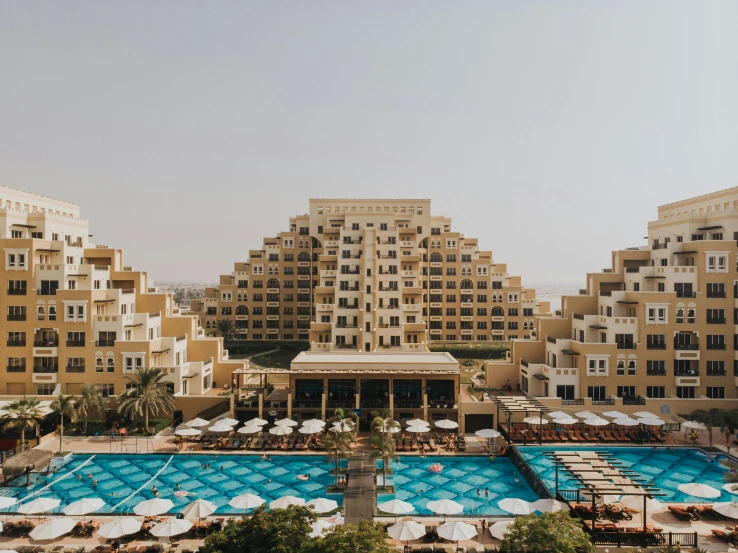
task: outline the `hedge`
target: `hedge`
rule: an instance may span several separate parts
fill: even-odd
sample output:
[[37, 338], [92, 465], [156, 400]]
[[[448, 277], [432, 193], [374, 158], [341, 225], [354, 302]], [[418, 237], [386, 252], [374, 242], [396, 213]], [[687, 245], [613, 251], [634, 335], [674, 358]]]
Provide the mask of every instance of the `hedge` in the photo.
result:
[[458, 359], [503, 359], [509, 348], [505, 347], [474, 347], [452, 346], [445, 347], [443, 346], [429, 346], [430, 351], [439, 352], [447, 352]]
[[298, 353], [310, 349], [310, 343], [307, 341], [286, 341], [278, 340], [270, 341], [242, 340], [240, 341], [232, 341], [226, 342], [224, 347], [228, 350], [229, 355], [250, 355], [277, 349]]

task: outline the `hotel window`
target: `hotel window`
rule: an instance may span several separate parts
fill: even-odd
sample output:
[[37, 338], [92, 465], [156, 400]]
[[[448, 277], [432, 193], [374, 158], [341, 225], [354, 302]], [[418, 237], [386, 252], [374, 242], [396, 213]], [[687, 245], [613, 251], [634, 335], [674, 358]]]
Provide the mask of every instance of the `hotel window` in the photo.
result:
[[676, 323], [684, 323], [684, 309], [679, 307], [676, 311]]
[[56, 386], [56, 383], [40, 383], [36, 385], [36, 395], [52, 395]]
[[114, 384], [110, 384], [102, 383], [103, 384], [98, 384], [99, 387], [101, 392], [102, 397], [115, 397]]
[[664, 360], [647, 360], [647, 376], [662, 376], [666, 375], [665, 362]]
[[707, 376], [725, 376], [726, 372], [725, 361], [721, 360], [720, 361], [714, 360], [708, 360], [706, 363], [706, 372]]
[[711, 273], [723, 273], [727, 272], [727, 255], [721, 254], [715, 254], [707, 253], [707, 265], [706, 272]]
[[115, 370], [114, 362], [114, 358], [109, 356], [106, 360], [106, 364], [107, 372], [110, 373], [114, 372]]
[[665, 398], [666, 394], [666, 390], [665, 386], [647, 386], [646, 391], [646, 396], [649, 398]]
[[604, 401], [606, 398], [606, 386], [588, 386], [588, 396], [594, 401]]
[[617, 386], [617, 390], [616, 395], [622, 398], [633, 397], [637, 396], [636, 390], [636, 386], [627, 385], [625, 386]]
[[696, 387], [688, 386], [676, 386], [676, 396], [681, 399], [694, 399], [696, 396]]
[[706, 394], [708, 398], [715, 399], [725, 399], [725, 387], [709, 386], [706, 389]]

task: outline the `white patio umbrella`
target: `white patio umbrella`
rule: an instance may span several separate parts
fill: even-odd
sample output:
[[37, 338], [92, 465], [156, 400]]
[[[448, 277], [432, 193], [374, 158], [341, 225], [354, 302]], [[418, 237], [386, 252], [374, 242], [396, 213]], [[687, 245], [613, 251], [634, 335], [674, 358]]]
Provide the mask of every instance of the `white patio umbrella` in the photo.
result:
[[475, 432], [475, 435], [482, 438], [493, 439], [501, 436], [501, 433], [495, 430], [491, 429], [483, 429]]
[[190, 427], [202, 427], [207, 426], [211, 423], [209, 421], [198, 417], [186, 423], [185, 424]]
[[570, 425], [575, 424], [579, 422], [576, 418], [569, 416], [565, 416], [567, 417], [560, 417], [555, 419], [554, 418], [552, 422], [556, 424], [565, 425]]
[[269, 503], [269, 508], [272, 509], [286, 508], [293, 504], [298, 506], [305, 505], [305, 501], [304, 499], [288, 495], [287, 495], [280, 498]]
[[303, 421], [302, 427], [305, 428], [316, 428], [321, 429], [325, 427], [327, 423], [319, 419], [311, 419], [304, 422]]
[[695, 497], [708, 499], [721, 497], [721, 492], [713, 487], [702, 483], [688, 483], [686, 484], [682, 484], [678, 486], [679, 491], [691, 496]]
[[734, 494], [738, 494], [738, 483], [729, 483], [722, 486], [722, 489], [730, 493]]
[[299, 427], [298, 432], [302, 434], [314, 434], [318, 433], [322, 431], [320, 428], [310, 427], [304, 427], [304, 426], [300, 428]]
[[354, 430], [353, 424], [350, 424], [345, 421], [339, 421], [332, 426], [329, 430], [332, 432], [350, 432]]
[[105, 506], [105, 502], [99, 498], [84, 498], [71, 503], [62, 509], [65, 515], [84, 515], [95, 512], [100, 512]]
[[699, 430], [705, 430], [707, 426], [700, 422], [694, 421], [687, 421], [683, 423], [681, 423], [681, 427], [683, 428]]
[[184, 426], [186, 427], [180, 427], [175, 430], [175, 435], [184, 436], [194, 436], [199, 435], [203, 432], [201, 430], [194, 428]]
[[600, 417], [594, 416], [595, 417], [588, 418], [583, 421], [584, 425], [595, 426], [604, 426], [610, 424], [610, 421]]
[[661, 426], [665, 424], [664, 420], [653, 418], [641, 418], [637, 419], [638, 424], [642, 424], [648, 426]]
[[419, 425], [414, 425], [406, 428], [407, 431], [413, 433], [423, 433], [428, 432], [431, 430], [429, 426]]
[[492, 537], [502, 541], [505, 537], [505, 536], [509, 531], [509, 526], [515, 521], [511, 520], [504, 520], [493, 523], [493, 525], [488, 527], [488, 529]]
[[246, 424], [238, 429], [237, 432], [241, 434], [252, 434], [257, 433], [263, 431], [262, 427], [256, 425]]
[[210, 432], [231, 432], [233, 429], [232, 425], [230, 425], [223, 421], [218, 421], [213, 425], [207, 428]]
[[516, 498], [507, 498], [498, 502], [498, 506], [503, 510], [515, 515], [529, 515], [533, 510], [530, 503], [524, 500]]
[[231, 426], [234, 426], [240, 424], [240, 423], [241, 422], [236, 419], [225, 417], [227, 418], [220, 419], [216, 422], [222, 422]]
[[280, 426], [284, 426], [289, 427], [296, 426], [298, 425], [297, 421], [288, 418], [284, 418], [284, 419], [277, 420], [274, 424]]
[[639, 412], [635, 412], [632, 416], [640, 418], [647, 418], [651, 419], [656, 418], [660, 418], [656, 415], [650, 412], [646, 411], [640, 411]]
[[97, 531], [98, 535], [106, 539], [116, 539], [120, 537], [138, 532], [142, 525], [142, 521], [131, 517], [121, 517], [102, 525]]
[[476, 527], [461, 521], [450, 521], [440, 525], [437, 529], [438, 536], [444, 539], [457, 542], [459, 541], [471, 539], [477, 537], [478, 532]]
[[58, 507], [61, 502], [59, 499], [40, 497], [42, 498], [37, 498], [27, 503], [22, 504], [16, 508], [16, 512], [23, 514], [36, 514], [50, 511]]
[[428, 423], [424, 420], [416, 418], [417, 419], [413, 419], [405, 421], [406, 426], [424, 425], [428, 426]]
[[552, 499], [540, 499], [530, 504], [530, 511], [549, 512], [568, 511], [570, 510], [569, 506], [565, 503]]
[[1, 550], [0, 549], [0, 553], [19, 553], [15, 550], [5, 549]]
[[449, 499], [443, 499], [439, 500], [431, 501], [427, 503], [426, 508], [436, 514], [451, 515], [460, 513], [464, 510], [463, 505]]
[[316, 538], [321, 537], [331, 528], [335, 525], [323, 519], [319, 519], [310, 525], [311, 531], [308, 535], [308, 537]]
[[552, 418], [557, 418], [566, 417], [570, 415], [562, 411], [554, 411], [552, 412], [547, 413], [548, 416]]
[[622, 413], [614, 410], [615, 411], [610, 411], [602, 413], [602, 417], [603, 416], [615, 419], [620, 418], [627, 417], [627, 414]]
[[49, 520], [37, 526], [30, 532], [29, 536], [33, 539], [39, 541], [55, 539], [72, 531], [72, 529], [76, 526], [77, 522], [75, 519], [68, 518], [57, 518]]
[[579, 418], [586, 419], [591, 418], [597, 416], [597, 415], [589, 411], [580, 411], [575, 414], [575, 416]]
[[245, 423], [247, 425], [252, 424], [257, 426], [261, 426], [266, 425], [269, 421], [256, 417], [252, 419], [251, 419]]
[[533, 425], [542, 424], [548, 424], [549, 420], [545, 418], [543, 418], [539, 416], [528, 416], [523, 419], [523, 422]]
[[411, 520], [412, 521], [403, 521], [387, 528], [387, 532], [391, 538], [406, 542], [419, 539], [426, 535], [425, 526]]
[[640, 423], [636, 420], [628, 417], [620, 417], [622, 418], [617, 418], [612, 421], [614, 425], [615, 424], [619, 426], [635, 426], [639, 424]]
[[1, 498], [0, 496], [0, 509], [4, 509], [9, 507], [17, 503], [17, 499], [10, 497], [6, 497], [2, 496]]
[[718, 502], [712, 504], [713, 510], [725, 516], [734, 519], [738, 519], [738, 502]]
[[183, 516], [190, 519], [198, 519], [206, 517], [214, 513], [217, 509], [217, 505], [211, 502], [201, 498], [198, 498], [187, 506], [182, 512]]
[[187, 532], [195, 525], [190, 520], [173, 518], [169, 518], [163, 522], [158, 523], [149, 530], [151, 534], [157, 537], [169, 537], [182, 534]]
[[266, 503], [266, 501], [260, 497], [256, 495], [247, 493], [235, 497], [230, 500], [229, 506], [240, 509], [251, 509], [256, 508]]
[[386, 426], [378, 430], [381, 433], [397, 433], [401, 430], [399, 426], [390, 426], [388, 427]]
[[287, 426], [278, 425], [269, 429], [269, 433], [275, 435], [280, 436], [284, 436], [292, 434], [293, 429]]
[[167, 512], [175, 506], [172, 501], [168, 499], [158, 498], [152, 498], [154, 499], [145, 500], [138, 503], [134, 508], [134, 513], [141, 516], [156, 516]]
[[[630, 509], [637, 510], [643, 510], [643, 496], [625, 495], [620, 498], [618, 502]], [[661, 502], [653, 498], [646, 496], [646, 507], [649, 512], [657, 512], [662, 510], [664, 506]]]
[[317, 513], [324, 513], [332, 511], [338, 508], [338, 505], [336, 501], [325, 498], [316, 498], [305, 503], [305, 505], [312, 508]]
[[394, 499], [377, 505], [378, 509], [386, 513], [397, 514], [395, 515], [409, 513], [414, 510], [414, 506], [411, 504], [398, 499]]
[[444, 429], [454, 429], [459, 427], [458, 423], [454, 421], [447, 419], [444, 419], [437, 421], [434, 423], [436, 427]]

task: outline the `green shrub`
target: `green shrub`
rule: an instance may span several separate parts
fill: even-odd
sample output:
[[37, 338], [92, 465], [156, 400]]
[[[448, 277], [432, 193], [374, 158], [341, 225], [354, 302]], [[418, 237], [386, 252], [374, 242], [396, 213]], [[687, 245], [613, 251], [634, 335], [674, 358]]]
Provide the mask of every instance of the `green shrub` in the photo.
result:
[[237, 355], [251, 355], [276, 349], [298, 353], [309, 350], [310, 346], [309, 341], [271, 341], [263, 340], [259, 341], [255, 340], [235, 340], [226, 342], [224, 346], [228, 351], [230, 356]]
[[447, 352], [458, 359], [504, 359], [505, 353], [510, 348], [503, 346], [490, 346], [468, 347], [452, 345], [454, 346], [429, 346], [430, 351], [441, 352]]

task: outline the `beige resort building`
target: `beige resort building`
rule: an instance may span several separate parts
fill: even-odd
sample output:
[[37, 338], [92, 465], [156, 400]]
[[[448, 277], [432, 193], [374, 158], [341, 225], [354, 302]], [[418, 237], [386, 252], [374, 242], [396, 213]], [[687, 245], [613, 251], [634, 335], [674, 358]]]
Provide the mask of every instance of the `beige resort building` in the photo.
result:
[[0, 319], [1, 348], [4, 365], [0, 382], [0, 396], [11, 398], [25, 395], [41, 397], [59, 393], [77, 394], [84, 382], [94, 382], [100, 387], [103, 395], [111, 397], [125, 390], [126, 378], [136, 367], [160, 367], [166, 374], [166, 380], [177, 397], [177, 408], [187, 416], [213, 403], [204, 397], [230, 381], [232, 370], [244, 366], [243, 362], [229, 361], [221, 339], [207, 337], [195, 317], [181, 314], [169, 294], [162, 294], [149, 287], [147, 273], [124, 265], [122, 250], [90, 242], [87, 220], [81, 218], [80, 205], [0, 186], [0, 243], [3, 253], [1, 268], [4, 286], [0, 292], [4, 313]]
[[650, 412], [675, 413], [710, 407], [735, 407], [738, 394], [738, 272], [738, 191], [738, 187], [658, 207], [658, 219], [648, 224], [647, 245], [612, 252], [612, 267], [587, 275], [587, 287], [576, 296], [563, 296], [560, 312], [536, 316], [534, 340], [513, 342], [509, 361], [487, 363], [487, 385], [499, 385], [510, 377], [528, 394], [551, 399], [560, 397], [559, 403], [651, 405]]
[[451, 230], [451, 219], [431, 214], [431, 200], [310, 199], [308, 213], [290, 219], [290, 230], [264, 240], [262, 249], [249, 251], [249, 261], [236, 263], [232, 274], [221, 276], [219, 286], [207, 289], [203, 299], [192, 301], [192, 312], [200, 315], [206, 333], [215, 333], [219, 319], [232, 320], [238, 340], [309, 340], [313, 351], [422, 351], [430, 341], [504, 341], [534, 338], [533, 316], [548, 310], [547, 304], [537, 305], [535, 291], [523, 288], [520, 278], [508, 275], [506, 265], [494, 263], [491, 251], [480, 250], [476, 239]]

